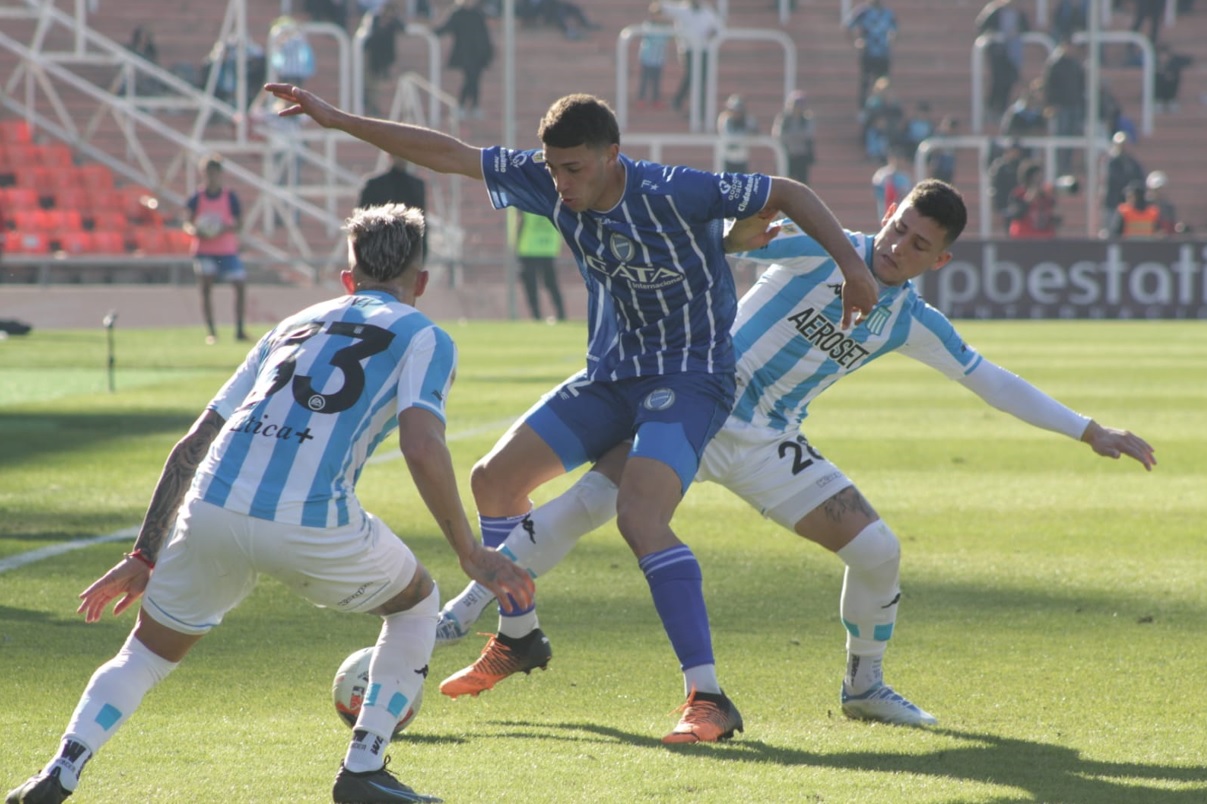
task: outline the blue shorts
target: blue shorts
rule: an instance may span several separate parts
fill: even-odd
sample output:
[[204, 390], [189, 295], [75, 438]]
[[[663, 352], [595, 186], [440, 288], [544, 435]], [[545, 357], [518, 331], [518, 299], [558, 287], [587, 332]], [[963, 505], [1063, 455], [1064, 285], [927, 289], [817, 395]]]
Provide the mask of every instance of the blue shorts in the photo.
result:
[[735, 385], [733, 375], [695, 373], [594, 381], [587, 379], [585, 370], [564, 381], [529, 410], [522, 419], [556, 452], [567, 472], [599, 457], [617, 444], [630, 438], [635, 442], [629, 455], [652, 458], [669, 466], [678, 474], [684, 493], [695, 477], [703, 450], [723, 424], [733, 404]]
[[211, 277], [217, 280], [225, 280], [235, 282], [246, 280], [246, 271], [241, 259], [238, 255], [199, 255], [194, 255], [194, 271], [199, 276]]

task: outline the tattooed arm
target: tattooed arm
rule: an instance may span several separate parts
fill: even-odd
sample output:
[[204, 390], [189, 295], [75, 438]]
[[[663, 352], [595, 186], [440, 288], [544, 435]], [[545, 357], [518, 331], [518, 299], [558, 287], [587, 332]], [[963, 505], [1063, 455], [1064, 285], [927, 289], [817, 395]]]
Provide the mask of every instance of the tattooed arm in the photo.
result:
[[118, 615], [140, 598], [185, 494], [190, 486], [196, 470], [225, 421], [222, 416], [208, 409], [196, 421], [190, 430], [173, 448], [161, 473], [132, 552], [79, 595], [82, 601], [76, 613], [84, 613], [87, 622], [97, 622], [110, 600], [120, 597], [113, 610], [114, 615]]

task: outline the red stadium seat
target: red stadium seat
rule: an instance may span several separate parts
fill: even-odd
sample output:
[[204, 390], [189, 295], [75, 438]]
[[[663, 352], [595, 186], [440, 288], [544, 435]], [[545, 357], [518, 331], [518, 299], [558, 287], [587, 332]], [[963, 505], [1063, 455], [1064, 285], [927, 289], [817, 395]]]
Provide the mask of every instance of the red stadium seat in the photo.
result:
[[74, 160], [72, 152], [69, 146], [59, 143], [53, 143], [39, 146], [35, 146], [39, 163], [44, 166], [55, 169], [74, 167]]
[[91, 190], [112, 190], [115, 186], [113, 173], [108, 166], [98, 163], [80, 165], [77, 169], [81, 183]]
[[102, 211], [109, 212], [116, 212], [120, 211], [124, 214], [124, 201], [120, 193], [113, 189], [101, 189], [85, 188], [90, 196], [92, 209], [98, 212]]
[[11, 255], [22, 254], [49, 254], [49, 237], [45, 232], [29, 231], [14, 231], [5, 232], [4, 241], [4, 252]]
[[96, 229], [92, 233], [93, 249], [94, 253], [109, 255], [127, 253], [125, 230]]
[[5, 120], [0, 120], [0, 142], [9, 143], [32, 143], [32, 131], [28, 122], [22, 119], [7, 119]]
[[46, 210], [39, 208], [14, 210], [13, 219], [15, 229], [20, 232], [47, 233], [56, 228]]
[[94, 231], [107, 230], [122, 233], [123, 239], [129, 227], [129, 221], [123, 212], [112, 210], [96, 210], [91, 213], [92, 227]]
[[83, 229], [83, 222], [81, 212], [77, 209], [50, 208], [42, 211], [46, 221], [46, 228], [52, 230], [73, 230], [78, 231]]
[[148, 255], [161, 255], [170, 253], [170, 244], [165, 235], [165, 230], [153, 227], [140, 227], [132, 228], [132, 237], [136, 250]]
[[168, 228], [164, 230], [170, 253], [180, 255], [192, 255], [195, 241], [193, 236], [181, 229], [173, 228]]
[[54, 207], [61, 209], [79, 210], [86, 217], [91, 215], [92, 205], [92, 200], [86, 189], [72, 185], [60, 185], [54, 189]]
[[31, 164], [19, 164], [14, 166], [14, 181], [17, 186], [32, 188], [41, 196], [44, 192], [49, 196], [51, 183], [50, 176], [52, 171], [39, 165]]
[[53, 238], [58, 244], [60, 250], [68, 254], [75, 255], [93, 253], [95, 249], [93, 233], [81, 230], [60, 230], [55, 233]]
[[40, 207], [37, 191], [30, 187], [15, 186], [0, 189], [3, 194], [0, 198], [0, 203], [10, 211], [21, 209], [35, 209]]

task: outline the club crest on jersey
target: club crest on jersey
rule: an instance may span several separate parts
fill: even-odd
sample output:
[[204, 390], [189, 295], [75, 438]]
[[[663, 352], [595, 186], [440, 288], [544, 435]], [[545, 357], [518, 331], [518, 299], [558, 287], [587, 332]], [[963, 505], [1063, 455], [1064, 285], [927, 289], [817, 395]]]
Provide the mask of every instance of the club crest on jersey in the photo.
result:
[[867, 328], [869, 332], [875, 335], [881, 335], [891, 316], [889, 309], [884, 306], [877, 306], [872, 311], [868, 317], [863, 320], [862, 324]]
[[511, 161], [511, 165], [516, 168], [522, 167], [527, 161], [529, 157], [528, 152], [517, 152], [512, 155]]
[[617, 233], [613, 233], [609, 235], [608, 244], [608, 248], [613, 257], [618, 261], [624, 263], [630, 262], [636, 255], [636, 247], [632, 240], [623, 234]]
[[668, 388], [659, 388], [649, 393], [642, 402], [643, 407], [650, 411], [662, 411], [671, 407], [675, 401], [675, 394], [673, 390]]

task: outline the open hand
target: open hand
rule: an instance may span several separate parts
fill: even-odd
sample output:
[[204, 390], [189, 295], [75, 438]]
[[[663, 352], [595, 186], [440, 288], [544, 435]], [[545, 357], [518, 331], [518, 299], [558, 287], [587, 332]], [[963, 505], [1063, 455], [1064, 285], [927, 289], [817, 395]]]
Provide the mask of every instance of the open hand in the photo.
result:
[[1154, 452], [1154, 448], [1143, 439], [1128, 431], [1102, 426], [1092, 420], [1080, 439], [1089, 445], [1097, 454], [1114, 459], [1126, 455], [1140, 462], [1148, 472], [1157, 464]]
[[77, 613], [84, 613], [86, 622], [97, 622], [102, 616], [105, 606], [112, 600], [121, 596], [113, 610], [114, 617], [119, 615], [141, 597], [150, 578], [152, 569], [137, 559], [127, 557], [78, 595], [83, 601], [77, 609]]
[[290, 117], [304, 114], [309, 116], [323, 128], [334, 128], [339, 112], [336, 108], [313, 93], [291, 84], [269, 83], [263, 87], [266, 91], [289, 104], [278, 112], [279, 117]]
[[503, 611], [510, 612], [526, 609], [531, 606], [535, 595], [535, 586], [528, 572], [499, 552], [480, 546], [460, 563], [468, 576], [483, 585], [493, 593]]

